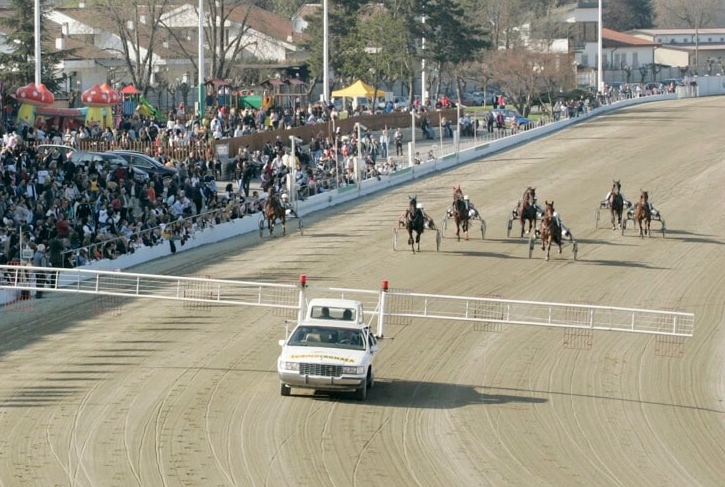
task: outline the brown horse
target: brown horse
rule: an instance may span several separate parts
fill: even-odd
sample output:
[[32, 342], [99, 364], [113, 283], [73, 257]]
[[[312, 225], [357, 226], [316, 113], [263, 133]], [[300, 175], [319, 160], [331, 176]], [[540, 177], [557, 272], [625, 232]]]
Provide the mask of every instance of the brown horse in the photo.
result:
[[614, 230], [618, 227], [615, 224], [615, 217], [619, 227], [621, 229], [622, 221], [622, 217], [624, 209], [624, 200], [621, 194], [621, 185], [620, 180], [613, 180], [613, 185], [609, 195], [608, 203], [610, 209], [612, 229]]
[[552, 243], [557, 244], [559, 248], [558, 253], [562, 254], [562, 230], [555, 216], [554, 201], [549, 202], [545, 201], [545, 212], [541, 222], [540, 235], [542, 242], [542, 250], [546, 251], [546, 260], [550, 260], [550, 251]]
[[468, 233], [469, 229], [470, 217], [468, 204], [464, 197], [460, 185], [454, 188], [452, 210], [453, 217], [456, 225], [456, 236], [460, 242], [460, 231], [463, 230], [465, 240], [469, 240], [469, 235]]
[[537, 210], [535, 204], [536, 200], [535, 189], [537, 188], [529, 186], [525, 191], [518, 207], [518, 216], [521, 223], [521, 237], [524, 237], [525, 222], [529, 221], [529, 227], [526, 233], [530, 233], [535, 228], [537, 221]]
[[650, 228], [651, 222], [651, 209], [648, 200], [648, 191], [641, 190], [640, 199], [635, 208], [634, 217], [635, 220], [639, 226], [639, 236], [644, 238], [644, 235], [651, 236]]
[[283, 228], [282, 235], [286, 235], [286, 210], [279, 195], [274, 192], [274, 188], [271, 186], [268, 190], [268, 196], [265, 203], [264, 210], [264, 215], [267, 220], [270, 237], [273, 235], [274, 227], [277, 220], [280, 220]]

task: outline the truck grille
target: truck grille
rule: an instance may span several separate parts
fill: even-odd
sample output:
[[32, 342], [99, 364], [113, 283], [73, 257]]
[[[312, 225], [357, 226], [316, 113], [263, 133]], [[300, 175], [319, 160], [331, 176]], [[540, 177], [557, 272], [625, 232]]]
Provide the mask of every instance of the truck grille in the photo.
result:
[[307, 363], [300, 363], [300, 375], [320, 376], [327, 377], [338, 377], [342, 376], [342, 366], [338, 365]]

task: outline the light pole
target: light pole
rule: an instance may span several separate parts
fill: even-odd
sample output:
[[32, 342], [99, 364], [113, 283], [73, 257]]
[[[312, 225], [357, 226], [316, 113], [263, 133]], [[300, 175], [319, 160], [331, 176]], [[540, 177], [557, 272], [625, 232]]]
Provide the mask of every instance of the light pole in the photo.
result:
[[440, 148], [440, 152], [442, 155], [443, 145], [443, 135], [442, 114], [442, 109], [438, 110], [439, 126], [439, 132]]
[[[425, 57], [422, 57], [421, 64], [421, 99], [420, 106], [426, 106], [426, 78]], [[424, 56], [425, 44], [425, 37], [423, 36], [421, 44], [421, 51]], [[422, 24], [425, 24], [426, 15], [425, 17], [425, 13], [421, 18]]]
[[700, 26], [699, 19], [697, 25], [696, 23], [695, 32], [695, 74], [699, 76], [699, 24]]
[[296, 144], [302, 144], [303, 140], [294, 136], [289, 136], [291, 144], [291, 154], [292, 160], [287, 177], [287, 188], [290, 206], [291, 204], [296, 213], [297, 210], [296, 177]]
[[41, 69], [42, 71], [41, 62], [41, 15], [40, 0], [34, 0], [34, 29], [35, 43], [34, 47], [35, 65], [35, 82], [36, 86], [42, 84]]
[[409, 167], [413, 167], [413, 160], [414, 158], [416, 141], [415, 136], [415, 120], [417, 116], [414, 108], [411, 108], [411, 141], [409, 147]]
[[[461, 113], [460, 115], [461, 108], [467, 108], [460, 103], [457, 103], [457, 125], [456, 142], [456, 146], [455, 150], [457, 154], [460, 150], [461, 128]], [[473, 129], [475, 134], [476, 131], [475, 126], [475, 120]]]
[[329, 83], [329, 25], [328, 20], [329, 17], [328, 0], [324, 0], [323, 3], [323, 100], [326, 106], [329, 102], [329, 96], [330, 92]]
[[360, 181], [360, 171], [359, 162], [362, 155], [362, 149], [361, 134], [362, 130], [368, 130], [368, 128], [359, 123], [356, 123], [357, 133], [357, 156], [354, 161], [355, 181], [358, 190], [359, 192], [361, 188]]
[[599, 92], [603, 94], [604, 92], [603, 69], [603, 62], [602, 58], [603, 54], [603, 45], [602, 34], [603, 30], [602, 21], [602, 0], [598, 0], [598, 41], [597, 76], [597, 87]]
[[197, 102], [198, 106], [198, 115], [201, 122], [205, 112], [205, 78], [204, 67], [205, 62], [204, 53], [204, 0], [199, 0], [198, 8], [199, 12], [198, 31], [198, 98]]

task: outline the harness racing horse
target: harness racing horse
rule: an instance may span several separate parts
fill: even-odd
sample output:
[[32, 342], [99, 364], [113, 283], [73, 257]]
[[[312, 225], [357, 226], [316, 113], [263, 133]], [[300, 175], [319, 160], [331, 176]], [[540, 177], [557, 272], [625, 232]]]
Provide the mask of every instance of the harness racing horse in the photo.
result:
[[518, 210], [518, 216], [521, 223], [521, 237], [524, 237], [524, 228], [527, 220], [529, 223], [529, 229], [525, 232], [528, 234], [535, 228], [537, 221], [537, 210], [535, 205], [536, 199], [534, 187], [529, 186], [525, 191], [521, 200]]
[[468, 204], [459, 185], [458, 187], [454, 187], [452, 210], [452, 214], [456, 225], [456, 236], [460, 242], [460, 231], [463, 230], [465, 240], [468, 240], [469, 236], [468, 235], [470, 219], [469, 208]]
[[286, 211], [279, 194], [275, 193], [273, 187], [268, 188], [268, 196], [264, 208], [264, 215], [267, 220], [270, 237], [273, 235], [274, 227], [276, 220], [280, 220], [283, 228], [282, 235], [284, 236], [286, 232]]
[[651, 220], [651, 209], [648, 200], [648, 191], [641, 190], [640, 199], [635, 209], [634, 216], [635, 220], [639, 226], [639, 236], [644, 238], [644, 235], [651, 236], [650, 228]]
[[550, 260], [550, 251], [552, 243], [557, 244], [559, 248], [558, 253], [562, 254], [562, 230], [555, 216], [554, 201], [549, 202], [545, 201], [545, 212], [541, 222], [540, 235], [542, 242], [542, 250], [546, 250], [546, 260]]
[[620, 229], [622, 225], [622, 217], [624, 209], [624, 199], [621, 193], [621, 185], [620, 180], [613, 180], [613, 185], [609, 195], [608, 202], [610, 209], [612, 229], [614, 230], [618, 227], [615, 224], [615, 216]]
[[417, 251], [420, 252], [420, 239], [425, 227], [425, 218], [422, 209], [418, 208], [417, 201], [417, 195], [409, 196], [409, 205], [404, 216], [404, 224], [409, 236], [408, 242], [414, 254], [416, 251], [416, 243], [417, 245]]

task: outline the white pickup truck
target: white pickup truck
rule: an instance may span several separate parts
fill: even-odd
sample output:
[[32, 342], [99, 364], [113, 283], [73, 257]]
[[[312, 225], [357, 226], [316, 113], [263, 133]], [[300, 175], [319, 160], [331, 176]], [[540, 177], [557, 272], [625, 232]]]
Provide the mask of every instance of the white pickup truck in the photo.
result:
[[313, 299], [309, 302], [305, 319], [299, 323], [288, 337], [280, 342], [282, 350], [278, 360], [278, 368], [281, 396], [289, 396], [292, 388], [303, 388], [324, 391], [354, 391], [356, 400], [366, 400], [367, 390], [374, 385], [373, 358], [378, 349], [377, 340], [364, 320], [362, 302], [345, 299]]

